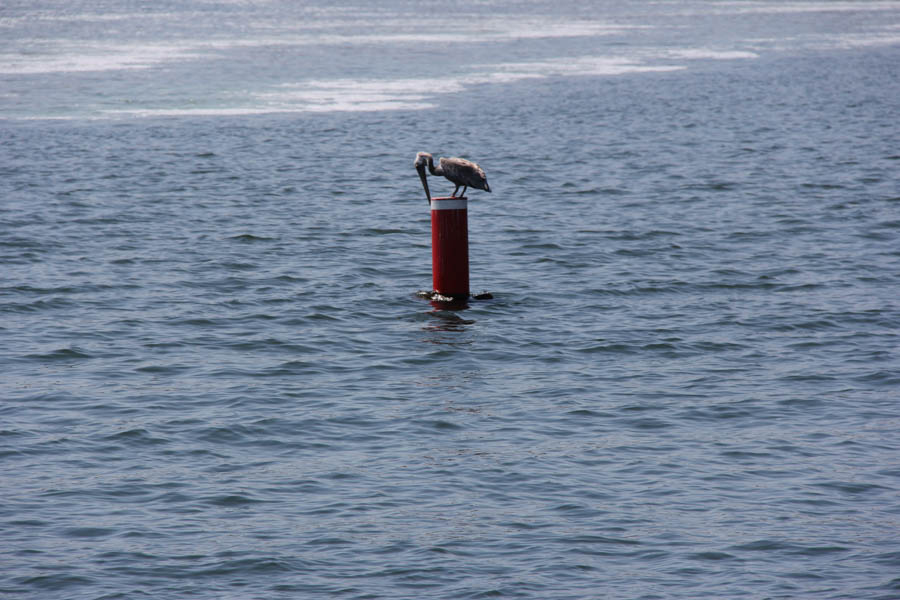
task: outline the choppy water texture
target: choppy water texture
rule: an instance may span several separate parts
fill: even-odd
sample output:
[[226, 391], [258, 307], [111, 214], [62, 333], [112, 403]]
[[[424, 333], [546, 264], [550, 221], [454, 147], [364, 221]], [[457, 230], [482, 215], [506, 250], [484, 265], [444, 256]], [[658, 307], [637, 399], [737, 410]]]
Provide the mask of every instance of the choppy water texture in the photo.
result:
[[[900, 2], [864, 2], [461, 3], [451, 14], [423, 3], [152, 3], [111, 2], [5, 2], [0, 11], [0, 526], [0, 597], [45, 599], [224, 598], [900, 598], [900, 360], [900, 147]], [[469, 216], [472, 289], [492, 291], [495, 298], [450, 311], [414, 296], [430, 286], [429, 215], [411, 160], [419, 150], [474, 158], [486, 169], [494, 194], [471, 192]], [[433, 180], [435, 194], [453, 189]]]

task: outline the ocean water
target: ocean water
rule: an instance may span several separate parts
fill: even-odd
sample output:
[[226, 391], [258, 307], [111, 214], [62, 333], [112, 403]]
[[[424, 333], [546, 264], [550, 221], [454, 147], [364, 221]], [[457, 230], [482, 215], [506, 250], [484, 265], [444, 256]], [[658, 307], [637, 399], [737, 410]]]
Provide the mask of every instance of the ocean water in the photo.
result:
[[[0, 11], [0, 597], [47, 599], [746, 598], [897, 599], [900, 587], [900, 1], [458, 2], [160, 2], [6, 1]], [[415, 296], [431, 286], [429, 211], [412, 162], [417, 151], [475, 159], [485, 170], [494, 193], [468, 193], [472, 289], [494, 295], [454, 309]], [[431, 180], [434, 195], [449, 193], [453, 184]]]

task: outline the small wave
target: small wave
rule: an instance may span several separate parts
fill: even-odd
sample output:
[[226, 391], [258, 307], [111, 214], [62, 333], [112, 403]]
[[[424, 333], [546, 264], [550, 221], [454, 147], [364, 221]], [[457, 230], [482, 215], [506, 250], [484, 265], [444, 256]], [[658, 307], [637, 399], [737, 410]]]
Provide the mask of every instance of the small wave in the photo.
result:
[[63, 348], [47, 353], [25, 355], [23, 358], [38, 361], [61, 361], [84, 360], [93, 358], [93, 355], [83, 350], [76, 347]]
[[273, 241], [277, 238], [273, 238], [264, 236], [258, 236], [251, 234], [242, 234], [230, 237], [229, 239], [240, 242], [247, 243], [262, 242]]
[[73, 527], [62, 530], [61, 534], [65, 537], [74, 538], [103, 538], [112, 536], [117, 534], [118, 530], [110, 528], [100, 527]]
[[394, 228], [368, 228], [362, 230], [360, 233], [364, 235], [380, 235], [403, 234], [414, 234], [420, 232], [417, 230]]
[[296, 375], [314, 373], [321, 371], [322, 365], [320, 362], [315, 362], [296, 360], [291, 360], [280, 364], [280, 365], [263, 370], [257, 373], [258, 376], [273, 376]]
[[688, 555], [689, 559], [704, 561], [718, 561], [735, 560], [738, 558], [734, 555], [729, 553], [716, 551], [705, 551], [703, 552], [693, 553]]
[[156, 446], [168, 444], [169, 440], [152, 435], [149, 431], [143, 428], [135, 428], [110, 435], [103, 438], [103, 441], [117, 444], [122, 443], [131, 446]]
[[83, 576], [64, 573], [49, 575], [42, 575], [31, 577], [20, 577], [14, 578], [14, 581], [30, 588], [32, 587], [40, 590], [55, 591], [70, 589], [80, 589], [97, 584], [93, 578]]
[[216, 564], [209, 565], [201, 569], [184, 575], [195, 577], [211, 577], [218, 578], [237, 575], [244, 577], [251, 575], [269, 575], [281, 573], [292, 573], [310, 568], [307, 562], [297, 559], [293, 559], [269, 557], [253, 557], [222, 561]]
[[638, 350], [635, 346], [623, 343], [601, 343], [578, 349], [577, 350], [578, 352], [588, 354], [606, 353], [617, 354], [634, 354], [638, 352]]
[[247, 494], [239, 494], [235, 493], [216, 496], [206, 499], [205, 502], [212, 505], [227, 508], [240, 507], [263, 503], [264, 501]]
[[673, 424], [665, 420], [653, 418], [640, 418], [636, 419], [620, 419], [618, 422], [634, 429], [641, 430], [658, 430], [670, 428], [674, 425]]
[[34, 302], [13, 302], [0, 305], [0, 312], [20, 313], [24, 313], [48, 311], [74, 306], [76, 304], [72, 299], [61, 297], [55, 297], [48, 299], [41, 299]]
[[852, 495], [879, 493], [885, 492], [891, 489], [880, 485], [855, 482], [834, 481], [817, 484], [818, 487], [839, 492], [843, 494]]
[[175, 375], [190, 371], [193, 367], [185, 365], [177, 365], [171, 364], [169, 365], [148, 365], [135, 368], [135, 372], [142, 373], [160, 375]]
[[729, 550], [743, 552], [774, 552], [797, 549], [796, 545], [778, 540], [764, 539], [755, 541], [729, 547]]
[[874, 383], [883, 386], [894, 387], [900, 384], [900, 374], [896, 371], [877, 370], [855, 378], [856, 381], [868, 383]]
[[606, 545], [615, 546], [639, 546], [643, 544], [640, 540], [627, 538], [619, 538], [596, 535], [589, 535], [585, 534], [561, 538], [556, 541], [566, 545], [582, 546], [602, 546]]

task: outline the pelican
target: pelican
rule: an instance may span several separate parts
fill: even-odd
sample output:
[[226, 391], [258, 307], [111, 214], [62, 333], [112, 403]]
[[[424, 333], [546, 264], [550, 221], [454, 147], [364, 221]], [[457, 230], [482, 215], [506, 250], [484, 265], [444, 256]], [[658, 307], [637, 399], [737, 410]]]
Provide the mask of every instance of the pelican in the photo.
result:
[[432, 201], [425, 173], [426, 164], [431, 175], [442, 176], [453, 182], [456, 186], [451, 196], [455, 197], [461, 186], [463, 189], [462, 194], [464, 195], [467, 188], [471, 187], [491, 192], [483, 169], [473, 162], [460, 158], [439, 158], [439, 165], [435, 167], [432, 155], [425, 152], [420, 152], [416, 154], [415, 165], [423, 184], [429, 203]]

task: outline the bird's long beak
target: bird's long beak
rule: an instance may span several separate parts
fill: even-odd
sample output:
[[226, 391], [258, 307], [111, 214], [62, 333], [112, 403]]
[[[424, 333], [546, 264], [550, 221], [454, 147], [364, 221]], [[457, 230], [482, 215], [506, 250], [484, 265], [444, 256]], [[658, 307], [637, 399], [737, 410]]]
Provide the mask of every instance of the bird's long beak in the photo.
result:
[[420, 177], [430, 207], [431, 202], [431, 198], [429, 188], [426, 177], [425, 169], [425, 165], [420, 165], [416, 167], [416, 168]]

